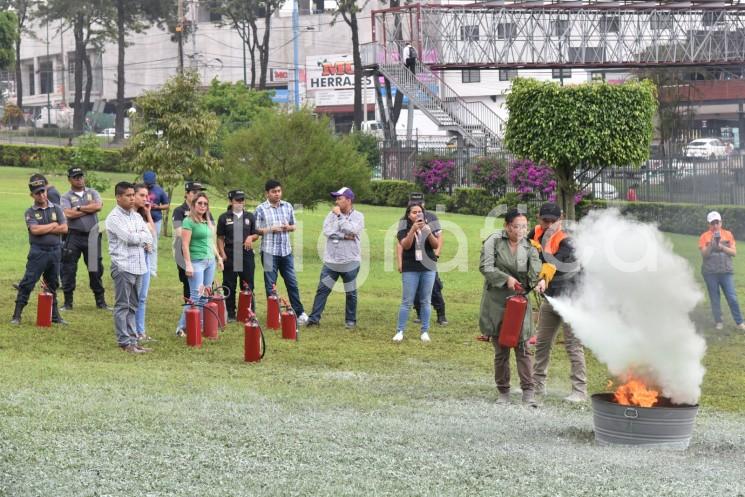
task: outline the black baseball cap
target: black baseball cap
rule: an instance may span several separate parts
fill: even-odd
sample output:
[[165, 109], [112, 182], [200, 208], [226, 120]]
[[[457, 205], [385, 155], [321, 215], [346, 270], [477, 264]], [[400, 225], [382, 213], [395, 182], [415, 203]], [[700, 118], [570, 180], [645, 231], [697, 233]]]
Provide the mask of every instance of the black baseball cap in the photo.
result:
[[47, 180], [43, 175], [39, 174], [35, 174], [30, 177], [28, 186], [31, 193], [36, 193], [43, 190], [46, 190], [47, 184]]
[[185, 190], [186, 192], [195, 191], [205, 191], [206, 189], [202, 184], [198, 182], [188, 181], [186, 182], [185, 183]]
[[245, 198], [245, 192], [241, 190], [232, 190], [228, 192], [228, 199], [232, 201], [233, 200], [244, 200]]
[[84, 172], [82, 168], [78, 167], [72, 167], [68, 169], [68, 178], [72, 178], [80, 176], [84, 176]]
[[423, 193], [419, 192], [411, 192], [409, 196], [408, 204], [409, 206], [414, 205], [423, 205], [424, 203], [424, 197]]
[[548, 202], [543, 204], [540, 208], [538, 218], [543, 219], [556, 220], [560, 218], [562, 214], [562, 211], [558, 204], [552, 202]]

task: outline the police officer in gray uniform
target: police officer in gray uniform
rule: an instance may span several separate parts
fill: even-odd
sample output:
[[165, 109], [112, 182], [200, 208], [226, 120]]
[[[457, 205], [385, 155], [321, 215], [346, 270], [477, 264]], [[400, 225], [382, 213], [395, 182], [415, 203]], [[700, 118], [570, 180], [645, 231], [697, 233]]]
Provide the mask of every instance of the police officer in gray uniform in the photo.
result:
[[68, 178], [72, 188], [61, 197], [61, 205], [68, 220], [69, 228], [63, 247], [61, 276], [64, 299], [63, 310], [73, 310], [73, 294], [76, 287], [77, 267], [81, 254], [88, 269], [90, 287], [94, 294], [96, 305], [99, 309], [112, 310], [106, 303], [102, 281], [103, 269], [101, 246], [101, 234], [98, 227], [98, 213], [103, 207], [102, 199], [97, 191], [91, 188], [86, 188], [84, 173], [80, 167], [73, 167], [68, 170]]
[[66, 324], [59, 314], [56, 292], [59, 285], [59, 280], [61, 253], [61, 236], [69, 231], [62, 208], [48, 202], [46, 188], [47, 184], [46, 179], [31, 177], [29, 184], [31, 195], [34, 200], [34, 205], [27, 209], [24, 216], [29, 234], [30, 249], [27, 260], [26, 271], [18, 287], [15, 308], [11, 323], [20, 325], [22, 312], [28, 302], [31, 291], [42, 276], [47, 289], [53, 294], [53, 308], [52, 321], [61, 324]]

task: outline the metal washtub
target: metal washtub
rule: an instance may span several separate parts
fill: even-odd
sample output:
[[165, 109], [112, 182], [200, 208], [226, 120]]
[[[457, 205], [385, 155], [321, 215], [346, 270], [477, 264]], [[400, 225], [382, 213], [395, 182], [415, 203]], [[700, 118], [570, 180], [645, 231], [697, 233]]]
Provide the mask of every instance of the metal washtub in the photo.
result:
[[611, 393], [592, 394], [593, 419], [596, 444], [601, 445], [628, 445], [677, 449], [686, 449], [689, 445], [698, 408], [698, 405], [674, 405], [668, 399], [661, 397], [658, 406], [644, 407], [621, 405], [615, 402]]

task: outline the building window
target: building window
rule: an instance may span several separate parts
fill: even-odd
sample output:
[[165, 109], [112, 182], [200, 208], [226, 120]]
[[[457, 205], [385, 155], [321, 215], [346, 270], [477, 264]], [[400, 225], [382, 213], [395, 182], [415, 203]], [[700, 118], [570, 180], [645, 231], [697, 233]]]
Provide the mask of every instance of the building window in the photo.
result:
[[49, 94], [54, 93], [54, 81], [53, 64], [51, 61], [39, 62], [40, 88], [40, 94]]
[[460, 35], [461, 41], [479, 41], [479, 25], [467, 25], [460, 27]]
[[669, 30], [673, 28], [673, 20], [672, 16], [670, 12], [659, 12], [653, 11], [650, 16], [650, 28], [655, 31]]
[[591, 73], [591, 80], [594, 81], [598, 81], [600, 82], [605, 81], [605, 73], [601, 71], [596, 71]]
[[211, 1], [207, 2], [200, 2], [203, 4], [198, 7], [197, 16], [197, 22], [210, 22], [217, 23], [222, 21], [222, 15], [219, 9], [219, 3], [215, 1]]
[[499, 23], [497, 26], [497, 39], [502, 40], [512, 40], [514, 32], [514, 25], [511, 23]]
[[34, 95], [35, 93], [35, 72], [33, 64], [27, 66], [28, 80], [28, 95]]
[[600, 17], [601, 28], [601, 32], [606, 33], [618, 33], [620, 26], [620, 16], [610, 16], [604, 15]]
[[518, 76], [518, 70], [516, 69], [500, 69], [499, 72], [499, 80], [502, 81], [510, 81], [514, 79]]
[[466, 69], [462, 71], [462, 83], [477, 83], [481, 81], [480, 76], [480, 69]]
[[556, 37], [569, 36], [569, 21], [565, 19], [560, 19], [551, 22], [552, 27], [551, 28], [551, 35]]
[[560, 68], [558, 69], [552, 69], [552, 78], [554, 79], [558, 79], [571, 78], [572, 73], [571, 72], [571, 68]]

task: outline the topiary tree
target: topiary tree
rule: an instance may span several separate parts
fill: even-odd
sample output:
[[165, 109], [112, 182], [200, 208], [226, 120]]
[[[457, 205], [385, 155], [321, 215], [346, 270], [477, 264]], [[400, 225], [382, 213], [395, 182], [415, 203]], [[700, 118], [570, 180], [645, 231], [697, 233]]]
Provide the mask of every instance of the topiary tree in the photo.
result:
[[318, 202], [331, 200], [329, 192], [337, 190], [342, 186], [350, 187], [359, 198], [364, 198], [368, 193], [371, 174], [365, 158], [360, 155], [349, 141], [337, 137], [331, 132], [328, 118], [317, 119], [307, 109], [291, 113], [272, 111], [265, 111], [250, 128], [237, 131], [226, 139], [224, 146], [224, 173], [214, 178], [213, 183], [221, 182], [226, 189], [241, 187], [257, 199], [264, 199], [264, 184], [270, 177], [282, 181], [285, 199], [294, 203], [301, 203], [307, 208], [313, 208]]
[[[648, 81], [611, 85], [604, 83], [595, 83], [563, 87], [554, 83], [518, 78], [513, 83], [511, 93], [506, 97], [509, 113], [504, 142], [507, 147], [514, 155], [537, 162], [544, 161], [554, 168], [558, 187], [557, 201], [562, 207], [568, 218], [574, 219], [574, 195], [594, 179], [595, 175], [588, 174], [590, 170], [597, 171], [613, 165], [639, 165], [648, 158], [653, 132], [653, 120], [657, 106], [655, 86]], [[577, 185], [577, 178], [583, 178], [584, 184]]]

